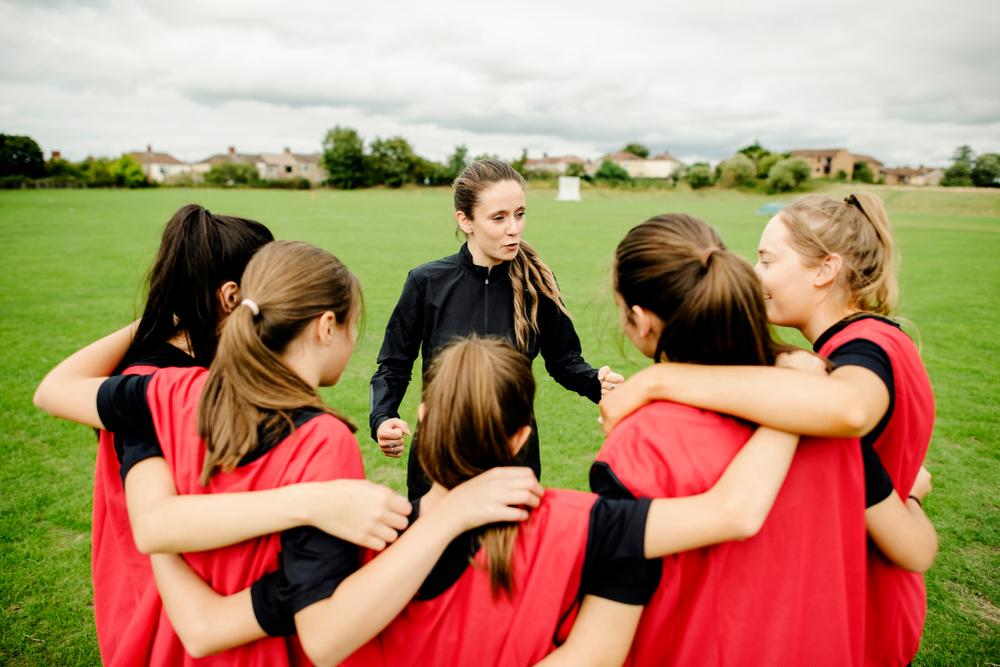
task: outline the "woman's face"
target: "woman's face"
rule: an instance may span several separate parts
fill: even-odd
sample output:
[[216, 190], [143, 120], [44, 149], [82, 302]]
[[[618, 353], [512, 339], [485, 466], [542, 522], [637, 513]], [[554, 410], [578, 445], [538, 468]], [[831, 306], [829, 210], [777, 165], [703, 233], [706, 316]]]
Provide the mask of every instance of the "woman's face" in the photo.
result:
[[791, 245], [789, 232], [779, 214], [769, 221], [762, 234], [758, 249], [758, 258], [754, 269], [762, 282], [768, 319], [773, 324], [802, 329], [808, 321], [813, 311], [819, 304], [818, 299], [821, 295], [814, 286], [817, 271], [806, 266], [802, 255]]
[[652, 359], [655, 355], [660, 336], [663, 330], [662, 321], [650, 312], [643, 309], [636, 310], [628, 307], [620, 294], [616, 293], [615, 298], [619, 311], [619, 323], [622, 330], [636, 348], [645, 356]]
[[326, 361], [323, 365], [323, 374], [320, 380], [320, 386], [331, 386], [337, 383], [346, 367], [355, 348], [357, 340], [357, 331], [358, 313], [351, 314], [348, 321], [342, 324], [333, 322]]
[[514, 259], [517, 254], [525, 222], [525, 197], [523, 188], [517, 181], [508, 180], [491, 184], [480, 192], [471, 220], [459, 210], [455, 213], [460, 227], [468, 238], [469, 249], [472, 254], [476, 264], [489, 267]]

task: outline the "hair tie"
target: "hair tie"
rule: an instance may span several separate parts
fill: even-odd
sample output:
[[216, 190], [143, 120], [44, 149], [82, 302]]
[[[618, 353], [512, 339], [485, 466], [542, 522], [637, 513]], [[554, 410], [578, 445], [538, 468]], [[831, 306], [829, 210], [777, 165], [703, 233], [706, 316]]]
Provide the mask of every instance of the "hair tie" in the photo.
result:
[[721, 248], [713, 245], [706, 249], [702, 254], [700, 258], [700, 262], [703, 267], [707, 268], [709, 260], [714, 253], [721, 250]]
[[245, 298], [241, 301], [241, 305], [247, 306], [251, 311], [254, 317], [259, 316], [260, 314], [260, 309], [256, 302], [249, 298]]

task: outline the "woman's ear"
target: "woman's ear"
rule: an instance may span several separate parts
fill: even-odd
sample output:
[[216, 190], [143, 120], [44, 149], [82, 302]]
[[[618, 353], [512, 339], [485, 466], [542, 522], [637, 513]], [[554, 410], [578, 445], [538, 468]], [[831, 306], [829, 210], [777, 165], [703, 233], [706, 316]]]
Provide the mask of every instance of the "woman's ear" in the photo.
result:
[[633, 305], [630, 309], [631, 321], [640, 337], [647, 337], [653, 334], [658, 340], [662, 324], [659, 317], [655, 313], [637, 305]]
[[833, 284], [836, 280], [840, 272], [843, 265], [842, 257], [838, 254], [834, 253], [826, 256], [817, 268], [813, 282], [813, 286], [819, 288], [823, 288]]
[[333, 341], [336, 333], [336, 329], [338, 325], [335, 314], [331, 311], [326, 311], [317, 318], [317, 335], [320, 342], [328, 345]]
[[237, 283], [233, 281], [226, 281], [217, 289], [217, 297], [221, 311], [228, 316], [235, 308], [239, 306], [241, 301], [240, 296], [239, 287]]
[[532, 431], [532, 427], [530, 425], [526, 425], [517, 431], [510, 439], [510, 446], [512, 451], [515, 455], [520, 452], [520, 451], [526, 443]]
[[462, 232], [468, 235], [472, 233], [472, 224], [464, 212], [457, 210], [455, 212], [455, 218], [458, 225]]

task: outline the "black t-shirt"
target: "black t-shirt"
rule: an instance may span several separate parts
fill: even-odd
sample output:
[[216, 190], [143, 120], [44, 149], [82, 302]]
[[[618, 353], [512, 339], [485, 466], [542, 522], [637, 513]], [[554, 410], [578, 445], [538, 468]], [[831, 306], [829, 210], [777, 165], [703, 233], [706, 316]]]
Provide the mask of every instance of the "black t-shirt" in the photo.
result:
[[[828, 358], [835, 368], [849, 365], [862, 367], [874, 373], [884, 384], [889, 396], [889, 402], [886, 412], [872, 431], [862, 437], [861, 441], [866, 483], [866, 507], [870, 507], [884, 500], [893, 490], [892, 481], [882, 465], [877, 453], [874, 448], [874, 444], [885, 428], [892, 416], [895, 402], [894, 380], [891, 362], [888, 355], [882, 347], [869, 340], [860, 338], [848, 342], [835, 349]], [[898, 323], [891, 320], [873, 315], [860, 315], [846, 318], [836, 323], [823, 333], [814, 343], [814, 351], [820, 350], [827, 341], [854, 321], [871, 317], [898, 327]]]
[[[315, 602], [330, 596], [343, 580], [359, 567], [359, 551], [357, 546], [307, 525], [282, 531], [278, 571], [264, 576], [251, 586], [251, 595], [255, 616], [262, 629], [269, 635], [278, 636], [295, 634], [293, 614]], [[122, 443], [121, 472], [123, 480], [134, 465], [147, 458], [163, 456], [146, 396], [152, 375], [130, 375], [108, 378], [98, 391], [98, 412], [103, 424]], [[277, 430], [265, 431], [262, 427], [258, 432], [258, 445], [240, 460], [238, 466], [246, 465], [261, 458], [287, 438], [291, 431], [286, 422], [281, 422]], [[312, 407], [293, 411], [292, 419], [296, 429], [323, 412]]]

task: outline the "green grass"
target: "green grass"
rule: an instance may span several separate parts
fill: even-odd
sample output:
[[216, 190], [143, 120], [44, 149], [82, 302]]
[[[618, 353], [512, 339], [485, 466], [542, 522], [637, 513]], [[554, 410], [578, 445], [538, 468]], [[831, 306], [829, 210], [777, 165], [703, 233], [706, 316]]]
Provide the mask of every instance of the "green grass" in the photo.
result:
[[[44, 372], [74, 349], [134, 318], [141, 295], [139, 285], [157, 245], [163, 224], [179, 205], [197, 200], [215, 211], [236, 213], [265, 221], [278, 237], [308, 240], [334, 252], [358, 274], [366, 288], [367, 330], [339, 387], [324, 391], [327, 400], [354, 417], [366, 433], [368, 388], [384, 325], [410, 267], [455, 251], [449, 193], [444, 190], [342, 192], [192, 191], [166, 189], [149, 191], [33, 191], [0, 193], [0, 360], [3, 376], [0, 398], [0, 663], [17, 665], [99, 663], [92, 618], [89, 561], [90, 500], [95, 439], [89, 430], [45, 417], [31, 407], [31, 393]], [[940, 532], [941, 552], [928, 577], [929, 613], [918, 665], [1000, 663], [1000, 505], [996, 497], [1000, 434], [998, 344], [993, 331], [1000, 323], [1000, 192], [952, 193], [877, 189], [887, 201], [902, 249], [903, 314], [917, 326], [937, 397], [938, 417], [928, 462], [936, 483], [927, 508]], [[753, 213], [763, 203], [791, 198], [726, 192], [630, 192], [587, 189], [582, 203], [557, 203], [551, 190], [530, 191], [527, 236], [557, 273], [590, 362], [630, 372], [646, 363], [621, 338], [609, 291], [609, 259], [626, 230], [652, 214], [686, 211], [714, 223], [731, 247], [751, 258], [765, 220]], [[549, 485], [585, 488], [587, 468], [601, 441], [594, 405], [554, 385], [539, 364], [538, 417], [542, 442], [544, 481]], [[360, 438], [371, 478], [402, 489], [406, 464], [381, 457], [366, 437]], [[416, 391], [411, 391], [403, 405], [404, 418], [414, 419]]]

